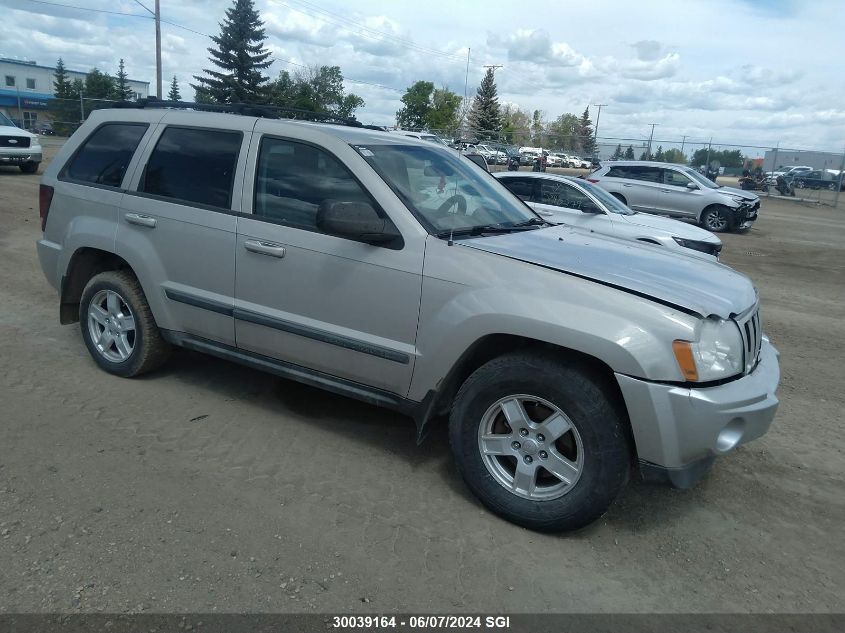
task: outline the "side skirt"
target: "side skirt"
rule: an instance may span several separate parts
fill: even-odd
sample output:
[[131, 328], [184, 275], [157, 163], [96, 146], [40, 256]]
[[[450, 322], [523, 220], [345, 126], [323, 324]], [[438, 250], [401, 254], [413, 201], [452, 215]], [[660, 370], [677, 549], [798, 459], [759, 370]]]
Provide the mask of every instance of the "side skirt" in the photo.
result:
[[416, 424], [418, 433], [418, 444], [423, 438], [423, 431], [426, 422], [431, 413], [431, 404], [434, 399], [434, 392], [429, 392], [421, 403], [407, 399], [392, 393], [318, 371], [248, 351], [239, 349], [206, 339], [181, 332], [161, 329], [162, 337], [171, 344], [195, 351], [201, 352], [282, 377], [381, 407], [388, 408], [413, 418]]

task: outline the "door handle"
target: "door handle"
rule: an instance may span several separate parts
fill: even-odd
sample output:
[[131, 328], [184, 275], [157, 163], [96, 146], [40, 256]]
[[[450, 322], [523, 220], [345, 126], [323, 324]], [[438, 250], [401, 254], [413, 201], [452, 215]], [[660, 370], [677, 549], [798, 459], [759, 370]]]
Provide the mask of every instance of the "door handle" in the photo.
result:
[[155, 229], [157, 221], [155, 218], [149, 216], [132, 213], [126, 213], [124, 217], [128, 223]]
[[673, 190], [665, 189], [661, 189], [661, 192], [667, 193], [671, 193], [672, 191]]
[[286, 252], [284, 247], [278, 244], [257, 240], [246, 240], [244, 244], [245, 250], [258, 254], [267, 255], [279, 258], [283, 258]]
[[632, 184], [628, 183], [623, 183], [622, 187], [629, 187], [633, 186]]

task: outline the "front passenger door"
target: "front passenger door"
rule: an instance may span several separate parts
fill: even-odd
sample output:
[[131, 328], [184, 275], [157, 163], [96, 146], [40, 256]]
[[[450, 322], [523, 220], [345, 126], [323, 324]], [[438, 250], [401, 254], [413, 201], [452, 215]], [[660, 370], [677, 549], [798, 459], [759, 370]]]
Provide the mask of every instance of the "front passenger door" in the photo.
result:
[[597, 209], [597, 205], [585, 194], [568, 183], [559, 180], [548, 178], [540, 178], [537, 202], [532, 205], [538, 213], [546, 217], [550, 222], [561, 223], [593, 230], [604, 233], [609, 233], [611, 228], [610, 218], [603, 212], [599, 213], [594, 213], [587, 211]]
[[[268, 356], [332, 377], [350, 380], [405, 397], [414, 367], [425, 237], [405, 234], [397, 243], [377, 245], [324, 233], [317, 224], [317, 211], [329, 201], [367, 203], [386, 217], [390, 217], [363, 186], [350, 166], [325, 149], [300, 140], [265, 135], [251, 152], [249, 187], [245, 187], [244, 206], [253, 208], [239, 219], [236, 245], [235, 326], [238, 348]], [[363, 177], [372, 177], [371, 168], [355, 154], [351, 161]], [[354, 153], [347, 144], [336, 151]]]
[[698, 199], [702, 195], [699, 186], [679, 170], [665, 168], [661, 170], [663, 175], [663, 185], [659, 189], [657, 208], [659, 212], [669, 215], [697, 218], [700, 211], [700, 206]]

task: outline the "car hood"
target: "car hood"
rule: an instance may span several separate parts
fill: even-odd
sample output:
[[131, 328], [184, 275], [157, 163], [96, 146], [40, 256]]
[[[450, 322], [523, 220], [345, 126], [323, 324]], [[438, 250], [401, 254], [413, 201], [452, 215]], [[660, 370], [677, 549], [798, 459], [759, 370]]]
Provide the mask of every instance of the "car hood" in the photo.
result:
[[605, 237], [564, 226], [517, 232], [503, 235], [462, 240], [456, 244], [542, 266], [618, 288], [706, 316], [714, 315], [725, 318], [744, 312], [757, 301], [757, 293], [749, 278], [720, 263], [618, 239]]
[[37, 138], [37, 136], [27, 131], [17, 127], [9, 126], [0, 126], [0, 136], [13, 136], [28, 137], [32, 139]]
[[619, 221], [660, 231], [685, 239], [700, 241], [715, 244], [721, 244], [721, 240], [711, 232], [689, 223], [664, 217], [643, 213], [636, 213], [631, 215], [615, 214], [611, 217], [613, 221]]
[[751, 202], [753, 202], [759, 199], [759, 196], [750, 191], [744, 190], [738, 188], [723, 186], [716, 190], [720, 192], [728, 195], [740, 197]]

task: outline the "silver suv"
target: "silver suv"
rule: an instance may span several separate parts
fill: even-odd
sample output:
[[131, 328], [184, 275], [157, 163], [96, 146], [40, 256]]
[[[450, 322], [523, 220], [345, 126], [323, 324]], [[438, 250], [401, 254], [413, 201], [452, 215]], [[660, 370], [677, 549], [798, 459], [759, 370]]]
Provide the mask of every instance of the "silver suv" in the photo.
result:
[[588, 180], [604, 188], [632, 209], [643, 212], [693, 219], [710, 231], [717, 232], [749, 229], [757, 218], [760, 205], [759, 197], [753, 193], [716, 184], [691, 168], [676, 164], [639, 161], [612, 161], [587, 176]]
[[717, 457], [767, 432], [778, 404], [779, 356], [762, 332], [757, 294], [749, 279], [721, 264], [547, 223], [487, 173], [452, 150], [427, 142], [346, 125], [280, 120], [264, 109], [254, 116], [154, 108], [97, 110], [61, 149], [44, 174], [39, 198], [43, 236], [36, 245], [43, 272], [59, 293], [60, 323], [79, 322], [84, 343], [96, 363], [107, 372], [128, 378], [160, 367], [173, 345], [196, 350], [411, 415], [421, 439], [432, 420], [448, 415], [450, 441], [458, 469], [468, 486], [489, 509], [516, 523], [539, 530], [569, 530], [587, 525], [605, 512], [632, 472], [681, 487], [693, 485]]

